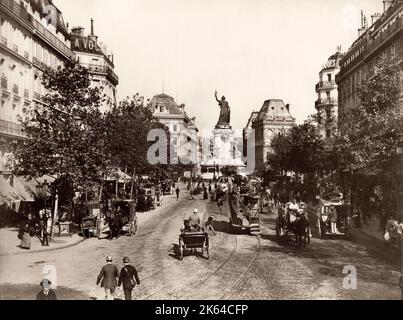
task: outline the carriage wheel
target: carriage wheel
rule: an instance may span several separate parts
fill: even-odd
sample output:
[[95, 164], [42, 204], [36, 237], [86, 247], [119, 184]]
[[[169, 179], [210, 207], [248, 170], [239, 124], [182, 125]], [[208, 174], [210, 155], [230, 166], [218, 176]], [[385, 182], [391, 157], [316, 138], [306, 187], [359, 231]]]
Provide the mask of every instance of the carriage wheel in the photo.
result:
[[129, 236], [131, 236], [135, 234], [135, 229], [134, 224], [131, 224], [129, 228]]

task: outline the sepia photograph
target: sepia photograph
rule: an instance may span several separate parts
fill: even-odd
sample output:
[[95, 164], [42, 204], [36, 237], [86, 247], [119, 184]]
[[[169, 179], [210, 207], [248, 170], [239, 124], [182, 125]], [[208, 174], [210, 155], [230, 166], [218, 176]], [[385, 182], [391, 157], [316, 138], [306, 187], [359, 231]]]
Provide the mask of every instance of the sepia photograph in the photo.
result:
[[[251, 318], [251, 301], [403, 300], [403, 120], [403, 0], [0, 0], [0, 301], [31, 300], [96, 301], [117, 300], [153, 301], [151, 313], [156, 319], [229, 316], [235, 319]], [[189, 301], [198, 301], [197, 307], [188, 306]]]

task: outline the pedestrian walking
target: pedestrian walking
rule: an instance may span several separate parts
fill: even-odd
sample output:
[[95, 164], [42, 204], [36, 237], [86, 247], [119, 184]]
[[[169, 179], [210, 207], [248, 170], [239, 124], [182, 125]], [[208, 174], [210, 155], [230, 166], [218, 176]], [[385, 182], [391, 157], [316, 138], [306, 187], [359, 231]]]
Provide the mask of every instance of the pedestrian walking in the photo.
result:
[[51, 288], [51, 281], [47, 279], [45, 279], [41, 281], [40, 285], [42, 289], [41, 290], [36, 296], [36, 300], [57, 300], [56, 294]]
[[204, 193], [203, 198], [204, 200], [208, 200], [208, 197], [207, 188], [204, 188]]
[[132, 292], [134, 288], [136, 285], [140, 285], [140, 282], [136, 268], [134, 266], [130, 265], [130, 260], [128, 257], [124, 257], [123, 260], [124, 266], [121, 270], [118, 283], [119, 288], [123, 283], [123, 288], [125, 299], [126, 300], [132, 300]]
[[105, 296], [106, 300], [113, 300], [113, 295], [117, 286], [117, 280], [115, 279], [119, 278], [119, 272], [117, 267], [114, 263], [112, 265], [113, 259], [110, 255], [106, 259], [107, 264], [106, 265], [102, 267], [100, 274], [98, 275], [96, 285], [97, 283], [98, 286], [101, 281], [101, 285], [105, 290]]
[[179, 200], [180, 190], [179, 185], [176, 189], [177, 200], [178, 198]]

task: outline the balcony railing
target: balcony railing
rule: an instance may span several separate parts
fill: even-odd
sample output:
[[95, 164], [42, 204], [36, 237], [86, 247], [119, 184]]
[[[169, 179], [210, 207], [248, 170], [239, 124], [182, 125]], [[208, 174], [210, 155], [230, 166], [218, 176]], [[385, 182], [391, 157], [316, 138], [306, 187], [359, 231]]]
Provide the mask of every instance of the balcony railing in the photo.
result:
[[19, 124], [3, 120], [0, 120], [0, 132], [4, 134], [4, 133], [7, 134], [21, 137], [25, 137], [25, 135], [22, 130], [21, 126]]
[[19, 94], [19, 86], [16, 84], [14, 84], [13, 87], [12, 92], [17, 95]]
[[323, 81], [319, 82], [316, 86], [316, 91], [320, 90], [321, 89], [335, 88], [336, 86], [336, 82], [333, 80], [329, 81]]
[[85, 67], [87, 69], [91, 72], [100, 73], [106, 74], [106, 75], [111, 81], [114, 85], [117, 85], [119, 82], [119, 78], [109, 66], [105, 66], [93, 64], [89, 64], [81, 63], [81, 66]]
[[14, 44], [13, 47], [13, 51], [18, 54], [19, 53], [19, 49], [18, 45]]
[[1, 81], [1, 88], [7, 90], [8, 88], [8, 82], [7, 78], [2, 78]]
[[29, 60], [29, 53], [26, 51], [24, 51], [24, 58], [28, 60]]
[[34, 57], [33, 58], [33, 65], [43, 70], [51, 67], [48, 66], [48, 65], [43, 62], [41, 62], [38, 58]]
[[336, 98], [330, 98], [326, 99], [318, 99], [315, 104], [316, 106], [316, 107], [332, 105], [337, 105], [338, 103], [338, 99]]
[[28, 12], [21, 4], [16, 2], [13, 0], [0, 0], [0, 7], [12, 12], [18, 19], [21, 19], [35, 29], [37, 33], [38, 33], [66, 56], [73, 60], [75, 54], [70, 49], [67, 45], [60, 40], [53, 34], [44, 27], [30, 14]]
[[4, 46], [7, 46], [7, 42], [8, 43], [6, 38], [4, 36], [0, 36], [0, 44]]

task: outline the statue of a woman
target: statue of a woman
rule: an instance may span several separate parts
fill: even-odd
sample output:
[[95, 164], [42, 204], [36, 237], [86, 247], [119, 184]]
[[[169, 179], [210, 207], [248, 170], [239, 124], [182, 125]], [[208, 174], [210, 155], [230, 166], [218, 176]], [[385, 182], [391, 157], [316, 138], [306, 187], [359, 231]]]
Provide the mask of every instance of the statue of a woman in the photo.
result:
[[218, 125], [229, 125], [230, 123], [230, 119], [231, 111], [228, 103], [226, 100], [225, 96], [222, 97], [221, 100], [219, 100], [217, 95], [217, 91], [215, 91], [215, 97], [221, 109]]

